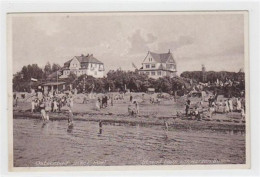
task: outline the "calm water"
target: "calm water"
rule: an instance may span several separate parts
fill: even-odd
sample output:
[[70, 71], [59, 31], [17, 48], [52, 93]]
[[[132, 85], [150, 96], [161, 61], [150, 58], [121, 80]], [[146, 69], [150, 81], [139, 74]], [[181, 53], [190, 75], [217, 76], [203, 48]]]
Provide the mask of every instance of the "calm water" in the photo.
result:
[[92, 122], [76, 121], [73, 128], [68, 128], [66, 121], [51, 121], [45, 125], [40, 120], [24, 119], [14, 119], [14, 167], [41, 166], [70, 166], [75, 165], [79, 166], [102, 165], [133, 165], [186, 164], [238, 164], [245, 163], [245, 137], [243, 133], [236, 133], [200, 131], [183, 131], [179, 130], [166, 132], [162, 127], [157, 126], [152, 128], [136, 126], [126, 126], [104, 125], [100, 131], [98, 123]]

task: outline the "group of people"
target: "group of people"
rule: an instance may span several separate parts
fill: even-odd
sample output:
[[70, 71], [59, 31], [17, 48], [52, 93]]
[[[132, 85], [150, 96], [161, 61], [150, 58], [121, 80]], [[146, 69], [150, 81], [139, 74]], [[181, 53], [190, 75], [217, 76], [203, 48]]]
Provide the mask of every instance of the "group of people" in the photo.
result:
[[[223, 101], [221, 99], [218, 103], [217, 100], [217, 96], [213, 95], [215, 96], [210, 96], [208, 100], [208, 107], [207, 116], [210, 118], [212, 118], [213, 114], [218, 113], [216, 112], [223, 113], [227, 113], [236, 112], [241, 113], [242, 119], [246, 118], [245, 117], [245, 104], [242, 98], [235, 98], [233, 99], [229, 98]], [[191, 102], [189, 98], [188, 98], [185, 103], [185, 112], [186, 116], [193, 115], [198, 119], [201, 119], [201, 115], [203, 111], [198, 108], [203, 107], [202, 104], [203, 104], [203, 100], [202, 100], [196, 104], [195, 108], [191, 109]]]
[[73, 100], [71, 96], [62, 96], [61, 98], [57, 96], [50, 97], [49, 95], [41, 96], [43, 97], [38, 97], [38, 95], [37, 94], [35, 99], [34, 97], [31, 102], [31, 112], [40, 112], [41, 114], [42, 120], [45, 122], [49, 120], [49, 113], [52, 112], [59, 112], [63, 106], [67, 106], [67, 110], [69, 113], [68, 123], [71, 124], [72, 124], [73, 120], [73, 115], [72, 110], [73, 104]]
[[[107, 95], [103, 95], [100, 99], [100, 97], [97, 98], [96, 105], [96, 109], [99, 110], [102, 108], [106, 108], [108, 105], [108, 101], [109, 99]], [[111, 106], [113, 106], [113, 99], [111, 102]]]

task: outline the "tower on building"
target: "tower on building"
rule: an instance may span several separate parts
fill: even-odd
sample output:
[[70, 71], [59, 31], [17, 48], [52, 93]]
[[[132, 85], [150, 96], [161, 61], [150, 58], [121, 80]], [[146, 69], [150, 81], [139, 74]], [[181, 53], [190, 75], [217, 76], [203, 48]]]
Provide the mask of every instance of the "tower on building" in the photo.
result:
[[206, 72], [206, 68], [203, 63], [202, 68], [202, 80], [203, 82], [207, 82]]

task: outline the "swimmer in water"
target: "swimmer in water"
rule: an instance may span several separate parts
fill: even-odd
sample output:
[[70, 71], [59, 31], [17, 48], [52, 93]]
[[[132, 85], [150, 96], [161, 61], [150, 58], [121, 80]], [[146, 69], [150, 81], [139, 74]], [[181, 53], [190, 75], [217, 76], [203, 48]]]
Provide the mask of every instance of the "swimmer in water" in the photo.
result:
[[100, 120], [99, 123], [99, 134], [102, 134], [102, 120]]

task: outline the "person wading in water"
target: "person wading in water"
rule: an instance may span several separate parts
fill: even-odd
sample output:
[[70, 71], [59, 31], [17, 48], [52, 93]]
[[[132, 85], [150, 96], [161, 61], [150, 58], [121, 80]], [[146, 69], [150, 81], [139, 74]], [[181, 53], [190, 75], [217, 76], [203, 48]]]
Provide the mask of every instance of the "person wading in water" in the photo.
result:
[[72, 108], [72, 104], [71, 99], [68, 103], [68, 109], [69, 113], [68, 122], [68, 126], [73, 126], [73, 115]]

